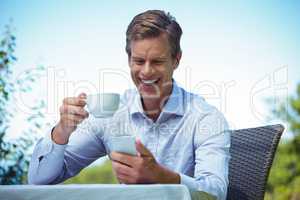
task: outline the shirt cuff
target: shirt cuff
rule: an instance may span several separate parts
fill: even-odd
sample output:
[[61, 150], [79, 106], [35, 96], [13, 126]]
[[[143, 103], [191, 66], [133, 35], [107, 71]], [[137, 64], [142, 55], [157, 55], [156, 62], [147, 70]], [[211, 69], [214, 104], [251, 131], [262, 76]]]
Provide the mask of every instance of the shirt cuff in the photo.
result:
[[179, 174], [180, 176], [180, 184], [186, 185], [189, 189], [190, 190], [196, 191], [197, 189], [197, 184], [194, 178], [191, 177], [181, 173]]
[[67, 145], [68, 144], [59, 144], [55, 143], [53, 139], [52, 138], [52, 134], [55, 127], [55, 125], [47, 135], [47, 141], [48, 139], [51, 143], [53, 147], [52, 146], [52, 151], [58, 152], [62, 151], [63, 153], [65, 149]]
[[201, 188], [197, 185], [197, 181], [192, 177], [188, 176], [184, 174], [179, 174], [180, 176], [180, 184], [187, 186], [191, 193], [192, 199], [196, 199], [211, 200], [216, 200], [217, 198], [217, 197], [207, 192]]

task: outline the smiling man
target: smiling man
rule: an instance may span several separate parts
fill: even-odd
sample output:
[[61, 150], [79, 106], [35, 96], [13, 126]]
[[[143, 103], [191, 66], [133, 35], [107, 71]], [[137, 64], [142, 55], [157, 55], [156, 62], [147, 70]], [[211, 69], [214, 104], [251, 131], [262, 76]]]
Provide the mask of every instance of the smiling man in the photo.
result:
[[[142, 98], [143, 108], [148, 117], [149, 117], [154, 121], [156, 121], [162, 109], [168, 98], [171, 94], [172, 90], [172, 80], [173, 72], [177, 67], [179, 63], [181, 56], [181, 52], [179, 51], [174, 55], [171, 54], [171, 49], [168, 38], [167, 33], [162, 33], [158, 35], [149, 35], [147, 39], [136, 39], [129, 42], [128, 53], [132, 79], [137, 87], [140, 94]], [[128, 38], [133, 37], [129, 35], [134, 33], [128, 33]]]
[[[82, 94], [77, 97], [71, 97], [65, 98], [60, 110], [61, 117], [59, 122], [46, 136], [37, 143], [31, 160], [28, 179], [30, 184], [52, 184], [59, 183], [79, 173], [82, 169], [101, 156], [110, 155], [115, 173], [119, 181], [126, 184], [149, 183], [165, 183], [184, 184], [192, 191], [203, 191], [219, 199], [226, 199], [226, 195], [228, 183], [228, 170], [230, 139], [227, 122], [222, 114], [214, 107], [206, 103], [203, 98], [195, 94], [189, 93], [177, 85], [173, 77], [174, 70], [178, 67], [182, 54], [180, 46], [182, 31], [179, 25], [171, 15], [159, 10], [149, 10], [134, 17], [128, 27], [126, 34], [126, 50], [132, 79], [136, 86], [135, 90], [127, 90], [121, 99], [123, 104], [113, 117], [106, 119], [90, 118], [84, 108], [86, 95]], [[112, 136], [133, 135], [139, 138], [136, 143], [137, 156], [112, 151], [110, 146]]]

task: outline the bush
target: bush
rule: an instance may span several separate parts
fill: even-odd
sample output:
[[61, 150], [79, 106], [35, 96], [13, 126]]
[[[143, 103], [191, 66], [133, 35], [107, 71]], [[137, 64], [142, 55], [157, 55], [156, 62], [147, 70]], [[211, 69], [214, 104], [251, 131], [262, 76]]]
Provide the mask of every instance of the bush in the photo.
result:
[[27, 171], [29, 164], [30, 154], [30, 150], [37, 137], [36, 133], [40, 131], [43, 123], [44, 116], [41, 111], [44, 107], [44, 102], [40, 101], [31, 108], [33, 114], [29, 115], [27, 119], [29, 126], [22, 132], [20, 137], [16, 139], [12, 139], [6, 136], [10, 125], [17, 126], [17, 124], [12, 124], [11, 122], [18, 113], [15, 102], [16, 102], [15, 94], [19, 92], [24, 93], [31, 91], [31, 85], [39, 76], [40, 72], [44, 71], [43, 67], [36, 68], [34, 75], [31, 70], [23, 74], [26, 74], [17, 80], [13, 80], [13, 73], [12, 69], [13, 65], [17, 60], [14, 54], [16, 43], [15, 44], [16, 38], [12, 33], [11, 26], [6, 25], [6, 30], [3, 39], [0, 39], [0, 184], [20, 184], [25, 183]]

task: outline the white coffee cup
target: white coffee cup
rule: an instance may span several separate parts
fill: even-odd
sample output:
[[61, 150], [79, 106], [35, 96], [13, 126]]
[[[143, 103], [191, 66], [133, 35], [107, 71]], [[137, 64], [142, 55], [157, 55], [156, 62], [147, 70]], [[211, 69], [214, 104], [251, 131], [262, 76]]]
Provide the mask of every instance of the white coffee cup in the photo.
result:
[[101, 118], [109, 117], [113, 116], [113, 115], [119, 107], [120, 97], [120, 95], [116, 93], [101, 93], [97, 94], [87, 95], [87, 108], [89, 113], [91, 113], [94, 117]]

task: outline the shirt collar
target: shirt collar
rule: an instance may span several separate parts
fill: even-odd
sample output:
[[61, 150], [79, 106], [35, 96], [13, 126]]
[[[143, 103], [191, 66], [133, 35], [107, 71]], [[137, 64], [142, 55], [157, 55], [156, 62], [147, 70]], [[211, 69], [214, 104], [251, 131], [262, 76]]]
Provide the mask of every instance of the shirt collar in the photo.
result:
[[[184, 115], [183, 96], [182, 90], [178, 86], [175, 80], [173, 80], [173, 85], [171, 94], [168, 99], [167, 102], [164, 106], [161, 114], [167, 113], [169, 114], [173, 114], [181, 116]], [[141, 97], [138, 91], [136, 91], [135, 94], [133, 104], [131, 105], [130, 114], [133, 115], [137, 113], [141, 113], [142, 114], [144, 113], [141, 100]]]

